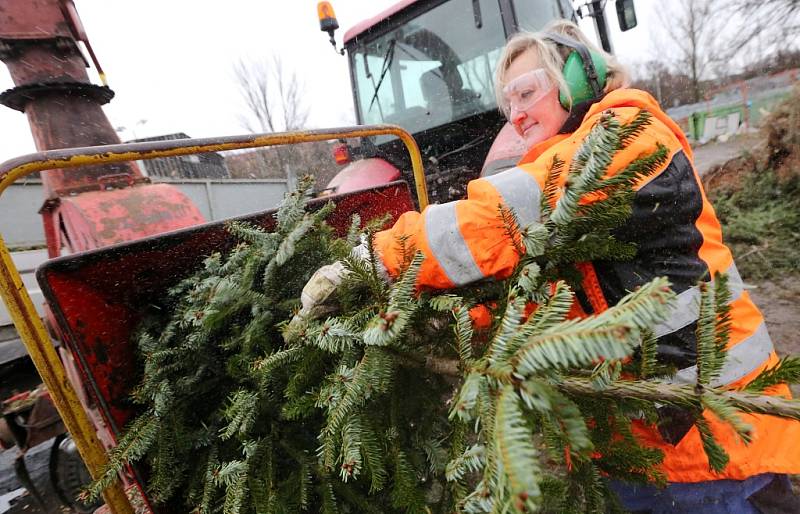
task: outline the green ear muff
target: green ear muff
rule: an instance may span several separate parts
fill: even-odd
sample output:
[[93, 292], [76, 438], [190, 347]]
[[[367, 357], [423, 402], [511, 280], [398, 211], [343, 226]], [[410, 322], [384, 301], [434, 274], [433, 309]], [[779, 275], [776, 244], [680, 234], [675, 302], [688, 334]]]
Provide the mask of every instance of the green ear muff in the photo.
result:
[[[569, 90], [571, 96], [571, 100], [563, 91], [559, 93], [559, 99], [562, 106], [569, 111], [571, 106], [594, 98], [597, 96], [591, 84], [581, 56], [578, 51], [572, 51], [566, 60], [562, 72]], [[607, 72], [607, 66], [605, 61], [602, 56], [593, 51], [589, 51], [597, 76], [597, 82], [601, 89], [605, 87]]]

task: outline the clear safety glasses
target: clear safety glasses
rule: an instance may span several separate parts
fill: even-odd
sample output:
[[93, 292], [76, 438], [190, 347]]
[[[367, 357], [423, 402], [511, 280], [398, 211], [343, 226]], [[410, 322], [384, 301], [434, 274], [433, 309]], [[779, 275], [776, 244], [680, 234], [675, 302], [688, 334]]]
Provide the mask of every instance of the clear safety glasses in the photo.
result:
[[502, 101], [503, 105], [500, 106], [506, 117], [510, 120], [512, 112], [520, 112], [529, 109], [550, 92], [555, 86], [550, 79], [544, 69], [537, 69], [525, 73], [514, 79], [505, 86], [502, 91]]

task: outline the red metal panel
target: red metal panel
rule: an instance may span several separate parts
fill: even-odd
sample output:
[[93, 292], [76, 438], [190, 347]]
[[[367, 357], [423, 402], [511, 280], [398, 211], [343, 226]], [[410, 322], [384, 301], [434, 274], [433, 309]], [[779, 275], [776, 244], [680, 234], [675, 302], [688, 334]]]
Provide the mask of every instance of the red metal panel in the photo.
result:
[[146, 184], [135, 187], [114, 190], [87, 192], [77, 196], [61, 198], [56, 209], [57, 216], [64, 225], [70, 248], [73, 252], [87, 250], [175, 230], [199, 224], [205, 221], [198, 208], [177, 188], [168, 184]]

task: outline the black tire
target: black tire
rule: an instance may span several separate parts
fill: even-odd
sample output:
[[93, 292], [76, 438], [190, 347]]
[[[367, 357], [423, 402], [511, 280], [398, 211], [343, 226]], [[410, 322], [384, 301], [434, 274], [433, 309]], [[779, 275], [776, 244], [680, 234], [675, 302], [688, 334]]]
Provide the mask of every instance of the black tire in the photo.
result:
[[90, 504], [84, 503], [77, 499], [82, 489], [92, 480], [84, 464], [71, 437], [66, 434], [62, 434], [56, 437], [51, 448], [49, 467], [50, 477], [54, 490], [63, 504], [78, 513], [85, 514], [92, 513], [103, 504], [102, 498]]

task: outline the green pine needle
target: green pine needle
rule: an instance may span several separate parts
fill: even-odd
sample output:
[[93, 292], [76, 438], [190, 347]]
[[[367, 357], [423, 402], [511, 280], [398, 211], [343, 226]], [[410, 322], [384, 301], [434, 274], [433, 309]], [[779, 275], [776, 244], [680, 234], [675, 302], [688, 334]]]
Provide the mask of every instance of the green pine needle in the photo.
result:
[[763, 371], [751, 382], [745, 388], [746, 391], [757, 392], [761, 392], [768, 388], [782, 383], [793, 384], [800, 383], [800, 357], [787, 356], [782, 358], [775, 366], [769, 367]]
[[704, 450], [709, 462], [710, 469], [716, 472], [722, 472], [728, 464], [730, 457], [714, 438], [710, 426], [706, 420], [702, 417], [695, 420], [695, 425], [698, 429], [700, 435]]
[[516, 512], [531, 512], [536, 510], [541, 492], [538, 484], [542, 472], [538, 457], [538, 453], [531, 438], [522, 410], [519, 405], [520, 401], [514, 386], [508, 385], [503, 388], [497, 401], [497, 412], [495, 420], [495, 440], [502, 464], [502, 470], [508, 481], [508, 489], [513, 507]]

